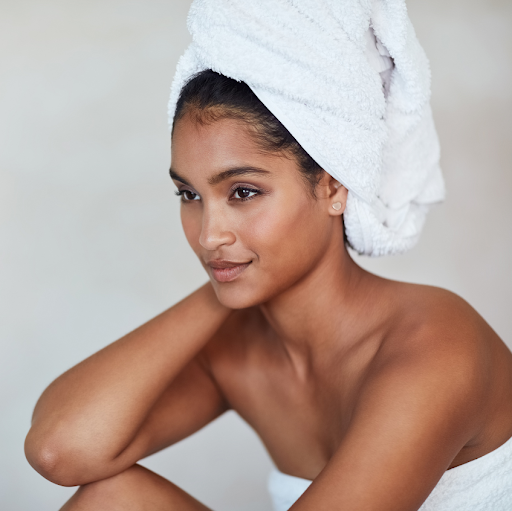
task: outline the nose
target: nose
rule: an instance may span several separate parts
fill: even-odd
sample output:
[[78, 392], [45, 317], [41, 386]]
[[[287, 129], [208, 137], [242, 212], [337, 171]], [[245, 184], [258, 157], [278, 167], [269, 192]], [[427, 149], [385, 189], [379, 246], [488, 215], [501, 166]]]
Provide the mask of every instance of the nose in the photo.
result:
[[234, 243], [236, 239], [235, 234], [229, 228], [229, 223], [223, 212], [216, 208], [207, 210], [205, 207], [202, 220], [202, 227], [199, 242], [202, 247], [209, 251], [213, 251], [217, 250], [224, 245], [230, 245]]

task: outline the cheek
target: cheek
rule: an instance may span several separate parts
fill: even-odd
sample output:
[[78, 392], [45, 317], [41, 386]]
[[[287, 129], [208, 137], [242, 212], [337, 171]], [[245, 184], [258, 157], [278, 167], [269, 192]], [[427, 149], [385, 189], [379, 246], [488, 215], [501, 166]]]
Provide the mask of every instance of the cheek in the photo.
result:
[[291, 199], [268, 201], [255, 215], [245, 219], [247, 223], [239, 232], [243, 238], [242, 243], [258, 255], [259, 277], [272, 282], [282, 282], [297, 278], [307, 271], [313, 262], [317, 260], [318, 254], [325, 248], [324, 244], [326, 225], [325, 219], [319, 210], [318, 204], [312, 198], [296, 196]]

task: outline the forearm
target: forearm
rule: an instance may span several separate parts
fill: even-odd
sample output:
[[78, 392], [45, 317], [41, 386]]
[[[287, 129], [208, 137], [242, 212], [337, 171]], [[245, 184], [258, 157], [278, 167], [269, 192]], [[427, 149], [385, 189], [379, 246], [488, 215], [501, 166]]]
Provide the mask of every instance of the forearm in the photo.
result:
[[129, 334], [88, 358], [59, 377], [46, 389], [35, 408], [32, 427], [26, 441], [27, 458], [39, 471], [57, 471], [63, 459], [80, 458], [83, 465], [113, 464], [130, 444], [156, 401], [181, 370], [201, 349], [229, 315], [229, 311], [218, 302], [211, 287], [208, 283], [184, 300]]

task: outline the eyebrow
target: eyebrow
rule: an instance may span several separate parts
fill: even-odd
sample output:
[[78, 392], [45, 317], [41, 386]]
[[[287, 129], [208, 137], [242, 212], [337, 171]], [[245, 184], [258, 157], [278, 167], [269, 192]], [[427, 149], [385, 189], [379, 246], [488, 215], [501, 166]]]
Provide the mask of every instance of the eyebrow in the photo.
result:
[[170, 167], [170, 171], [169, 171], [171, 179], [181, 182], [186, 185], [189, 186], [191, 186], [189, 182], [184, 178], [182, 177], [171, 168]]
[[[271, 174], [269, 171], [258, 167], [248, 166], [241, 166], [239, 167], [234, 167], [221, 172], [213, 176], [208, 179], [208, 183], [211, 185], [216, 185], [225, 180], [233, 177], [252, 174], [263, 175], [267, 175]], [[187, 180], [183, 178], [171, 168], [170, 173], [171, 178], [184, 184], [191, 186], [187, 181]]]

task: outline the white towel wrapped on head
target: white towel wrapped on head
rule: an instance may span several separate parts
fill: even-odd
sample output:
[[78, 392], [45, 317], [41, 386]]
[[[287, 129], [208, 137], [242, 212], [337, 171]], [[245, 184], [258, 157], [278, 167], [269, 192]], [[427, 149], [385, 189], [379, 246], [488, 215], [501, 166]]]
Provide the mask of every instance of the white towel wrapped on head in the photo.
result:
[[430, 108], [430, 74], [427, 60], [408, 17], [404, 0], [194, 0], [189, 15], [188, 24], [193, 40], [178, 64], [169, 102], [169, 121], [172, 126], [176, 105], [181, 89], [194, 74], [209, 69], [247, 84], [257, 96], [319, 165], [349, 190], [344, 220], [348, 241], [357, 252], [375, 256], [402, 252], [412, 247], [419, 237], [429, 205], [444, 199], [444, 185], [439, 166], [439, 145]]

